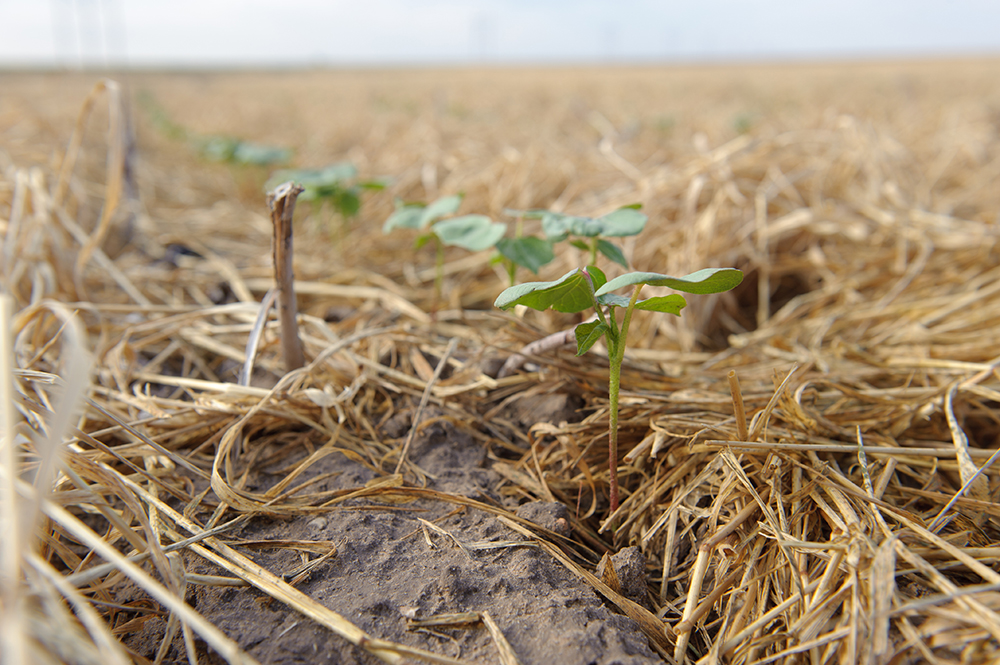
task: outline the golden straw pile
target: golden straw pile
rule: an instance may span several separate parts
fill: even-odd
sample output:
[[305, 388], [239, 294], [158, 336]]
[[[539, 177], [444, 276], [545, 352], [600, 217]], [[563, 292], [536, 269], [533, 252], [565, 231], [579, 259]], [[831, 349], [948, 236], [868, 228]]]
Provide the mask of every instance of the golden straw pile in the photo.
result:
[[[384, 473], [386, 490], [417, 492], [421, 478], [401, 462], [403, 441], [380, 436], [382, 423], [425, 398], [488, 445], [506, 497], [563, 501], [571, 509], [579, 552], [639, 545], [650, 563], [650, 607], [618, 605], [642, 625], [665, 662], [984, 663], [1000, 659], [1000, 464], [1000, 335], [998, 62], [799, 69], [789, 68], [559, 71], [308, 73], [220, 76], [210, 91], [193, 75], [148, 75], [129, 84], [152, 92], [180, 123], [206, 133], [214, 127], [293, 146], [304, 165], [347, 156], [368, 176], [393, 176], [389, 191], [365, 199], [359, 220], [342, 223], [321, 207], [300, 209], [295, 266], [307, 367], [285, 374], [273, 316], [248, 348], [272, 274], [262, 172], [207, 164], [154, 130], [138, 109], [139, 162], [129, 141], [127, 91], [111, 80], [90, 91], [74, 129], [66, 105], [0, 108], [7, 148], [0, 157], [1, 345], [3, 661], [131, 663], [109, 589], [131, 577], [171, 616], [166, 643], [179, 631], [192, 654], [195, 634], [230, 662], [253, 662], [240, 647], [180, 600], [189, 581], [180, 552], [185, 547], [387, 661], [456, 661], [379, 640], [213, 537], [235, 519], [316, 513], [319, 499], [296, 489], [295, 472], [266, 494], [243, 490], [240, 476], [256, 459], [248, 441], [273, 441], [304, 428]], [[748, 275], [736, 292], [692, 299], [681, 320], [637, 313], [622, 379], [620, 510], [607, 515], [607, 363], [597, 350], [577, 359], [569, 348], [535, 359], [516, 376], [496, 380], [482, 369], [540, 336], [574, 325], [571, 317], [549, 313], [508, 316], [490, 308], [503, 283], [484, 255], [448, 254], [445, 307], [431, 318], [432, 257], [411, 252], [411, 237], [380, 236], [394, 197], [425, 199], [465, 191], [463, 210], [500, 216], [505, 208], [547, 207], [587, 215], [640, 201], [651, 221], [641, 236], [623, 243], [633, 268], [680, 275], [703, 267], [736, 266]], [[515, 425], [509, 410], [542, 396], [564, 392], [583, 399], [579, 421]], [[566, 248], [542, 274], [552, 279], [578, 264], [580, 253]], [[437, 376], [424, 357], [447, 355], [450, 373]], [[279, 108], [247, 104], [265, 93], [288, 102]], [[10, 84], [29, 100], [31, 77]], [[48, 163], [36, 142], [44, 138], [57, 157]], [[36, 126], [10, 120], [30, 109]], [[618, 596], [579, 569], [605, 597]], [[247, 362], [255, 381], [236, 381]]]

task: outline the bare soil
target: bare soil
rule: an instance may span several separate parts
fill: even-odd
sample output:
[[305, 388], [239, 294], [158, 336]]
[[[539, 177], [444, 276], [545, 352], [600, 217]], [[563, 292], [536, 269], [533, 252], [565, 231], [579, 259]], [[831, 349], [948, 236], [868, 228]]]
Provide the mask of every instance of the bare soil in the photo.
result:
[[[490, 612], [523, 665], [643, 665], [661, 662], [634, 621], [611, 611], [589, 586], [554, 559], [488, 513], [440, 501], [420, 499], [403, 502], [360, 498], [318, 515], [283, 519], [257, 518], [228, 535], [231, 543], [264, 567], [277, 573], [293, 570], [303, 562], [293, 549], [239, 548], [239, 541], [331, 541], [337, 553], [296, 586], [373, 636], [476, 663], [497, 663], [497, 646], [482, 623], [414, 629], [408, 622], [453, 613]], [[186, 600], [262, 663], [277, 665], [296, 663], [374, 664], [382, 661], [256, 590], [214, 586], [193, 586]], [[421, 430], [411, 446], [408, 459], [426, 474], [428, 488], [505, 507], [544, 527], [570, 535], [570, 512], [560, 503], [506, 501], [495, 492], [502, 478], [490, 469], [485, 446], [443, 418]], [[299, 479], [304, 482], [319, 476], [329, 476], [311, 486], [313, 491], [355, 490], [381, 477], [370, 468], [336, 451], [315, 462]], [[139, 655], [153, 659], [164, 634], [165, 620], [153, 618], [124, 642]], [[295, 458], [253, 472], [247, 489], [262, 492], [279, 480]], [[188, 558], [189, 573], [214, 575], [226, 573], [193, 557]], [[118, 603], [140, 600], [144, 594], [131, 583], [117, 593]], [[185, 659], [181, 636], [177, 636], [170, 658]], [[448, 536], [428, 526], [428, 522], [445, 531]]]

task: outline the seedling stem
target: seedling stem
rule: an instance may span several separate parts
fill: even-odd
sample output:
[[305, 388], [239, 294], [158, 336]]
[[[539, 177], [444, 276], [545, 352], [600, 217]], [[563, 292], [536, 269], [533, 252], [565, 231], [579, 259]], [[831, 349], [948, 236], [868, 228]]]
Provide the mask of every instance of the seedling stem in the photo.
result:
[[[678, 294], [654, 297], [639, 301], [642, 285], [664, 286], [693, 294], [709, 294], [727, 291], [740, 284], [743, 278], [742, 272], [734, 268], [706, 269], [681, 277], [649, 272], [628, 273], [609, 281], [601, 270], [592, 265], [584, 269], [576, 269], [551, 282], [531, 282], [510, 287], [497, 298], [495, 305], [503, 310], [521, 304], [541, 311], [552, 308], [565, 313], [576, 313], [593, 307], [598, 318], [585, 321], [574, 328], [578, 356], [586, 353], [602, 336], [606, 340], [609, 362], [609, 473], [610, 508], [612, 515], [619, 507], [619, 486], [617, 476], [619, 409], [621, 371], [632, 314], [636, 308], [677, 315], [686, 304], [685, 298]], [[628, 300], [611, 292], [631, 285], [634, 289]], [[619, 306], [625, 309], [620, 328], [614, 312]]]
[[[609, 344], [609, 450], [610, 486], [610, 510], [613, 514], [619, 506], [619, 491], [617, 477], [619, 397], [620, 387], [621, 367], [623, 362], [627, 336], [630, 322], [642, 285], [637, 285], [634, 289], [622, 321], [620, 332], [616, 336], [618, 340], [612, 340], [612, 331], [615, 329], [611, 326], [606, 334]], [[598, 304], [597, 311], [601, 309]], [[614, 321], [613, 315], [610, 320]]]
[[434, 287], [434, 298], [432, 308], [435, 313], [440, 305], [443, 292], [444, 265], [445, 253], [444, 246], [440, 239], [435, 235], [434, 239], [436, 255], [436, 263]]

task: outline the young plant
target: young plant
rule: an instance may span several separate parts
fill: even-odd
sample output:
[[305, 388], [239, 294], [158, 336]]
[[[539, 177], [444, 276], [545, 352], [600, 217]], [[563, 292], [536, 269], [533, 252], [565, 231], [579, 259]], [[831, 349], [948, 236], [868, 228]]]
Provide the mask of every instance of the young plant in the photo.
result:
[[549, 240], [523, 235], [523, 222], [527, 213], [523, 211], [513, 210], [505, 210], [506, 213], [516, 217], [514, 238], [503, 238], [498, 241], [495, 247], [498, 253], [492, 258], [493, 263], [503, 263], [511, 286], [515, 286], [517, 267], [523, 267], [527, 268], [533, 273], [537, 275], [540, 268], [554, 259], [553, 243]]
[[383, 224], [383, 233], [389, 233], [398, 228], [414, 229], [420, 232], [415, 242], [415, 249], [419, 249], [428, 243], [433, 242], [436, 254], [434, 297], [435, 308], [440, 301], [443, 281], [444, 246], [458, 246], [470, 251], [481, 251], [496, 245], [506, 232], [506, 225], [483, 215], [468, 215], [443, 219], [458, 211], [462, 198], [459, 194], [438, 199], [429, 204], [418, 203], [412, 204], [397, 203], [396, 210]]
[[553, 260], [555, 256], [551, 242], [532, 236], [517, 236], [513, 238], [502, 238], [494, 245], [498, 253], [494, 260], [503, 262], [511, 287], [516, 284], [516, 271], [518, 267], [528, 268], [531, 272], [537, 275], [540, 268]]
[[292, 157], [292, 151], [288, 148], [247, 141], [234, 137], [222, 135], [215, 135], [194, 140], [202, 156], [209, 160], [247, 166], [268, 166], [286, 162]]
[[[520, 304], [542, 311], [551, 308], [563, 313], [576, 313], [592, 308], [596, 311], [597, 319], [582, 323], [575, 328], [578, 356], [584, 354], [601, 338], [605, 339], [609, 357], [609, 453], [611, 514], [619, 507], [619, 493], [617, 476], [618, 410], [621, 369], [631, 317], [636, 309], [678, 315], [687, 302], [682, 295], [674, 294], [638, 300], [643, 285], [662, 286], [693, 294], [709, 294], [727, 291], [742, 283], [743, 273], [734, 268], [703, 269], [682, 277], [646, 272], [627, 273], [609, 281], [601, 270], [592, 265], [582, 269], [575, 269], [555, 281], [525, 283], [508, 288], [496, 299], [495, 306], [505, 310]], [[631, 297], [611, 293], [624, 287], [632, 287]], [[616, 315], [619, 308], [624, 310], [620, 325]]]
[[[172, 140], [185, 141], [205, 158], [214, 161], [240, 165], [265, 166], [286, 162], [292, 157], [292, 152], [289, 148], [258, 143], [226, 135], [199, 135], [174, 122], [152, 94], [147, 91], [141, 91], [138, 96], [138, 102], [148, 114], [154, 126]], [[269, 185], [268, 191], [278, 184], [285, 181], [280, 180]]]
[[553, 243], [568, 240], [571, 245], [589, 253], [589, 265], [596, 265], [598, 253], [627, 269], [628, 263], [620, 248], [605, 238], [633, 236], [641, 232], [648, 220], [647, 216], [640, 212], [641, 203], [622, 207], [606, 215], [595, 218], [568, 215], [547, 211], [528, 211], [522, 214], [527, 218], [541, 219], [542, 230], [548, 240]]
[[359, 181], [356, 167], [349, 162], [339, 162], [317, 169], [280, 170], [274, 173], [265, 186], [268, 191], [281, 182], [293, 181], [304, 189], [298, 200], [312, 202], [318, 205], [328, 202], [344, 221], [357, 216], [361, 203], [361, 195], [366, 191], [378, 191], [385, 188], [385, 182], [381, 180]]

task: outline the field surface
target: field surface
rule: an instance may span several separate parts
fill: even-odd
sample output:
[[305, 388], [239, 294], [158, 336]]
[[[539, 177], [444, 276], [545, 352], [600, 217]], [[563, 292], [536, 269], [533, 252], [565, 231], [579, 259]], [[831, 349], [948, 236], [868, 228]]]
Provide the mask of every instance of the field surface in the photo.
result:
[[[1000, 60], [934, 62], [665, 67], [120, 73], [0, 72], [0, 258], [3, 436], [2, 640], [4, 662], [517, 663], [988, 663], [1000, 659], [1000, 250]], [[623, 505], [610, 514], [608, 350], [601, 342], [579, 357], [571, 344], [531, 352], [512, 373], [499, 368], [528, 343], [579, 324], [586, 315], [494, 309], [508, 276], [487, 252], [446, 247], [438, 289], [433, 246], [414, 249], [415, 231], [381, 232], [397, 201], [428, 201], [462, 193], [461, 214], [483, 214], [537, 236], [541, 223], [509, 212], [534, 208], [595, 217], [638, 202], [650, 220], [639, 235], [614, 239], [633, 270], [683, 275], [705, 267], [738, 267], [744, 282], [727, 294], [690, 296], [682, 317], [636, 312], [622, 374], [618, 468]], [[346, 217], [333, 200], [299, 198], [294, 217], [294, 274], [305, 368], [287, 371], [278, 318], [261, 305], [274, 282], [268, 190], [282, 179], [277, 170], [351, 163], [359, 208]], [[560, 242], [552, 262], [518, 280], [554, 279], [588, 262], [587, 252]], [[625, 269], [601, 257], [598, 265], [612, 277]]]

